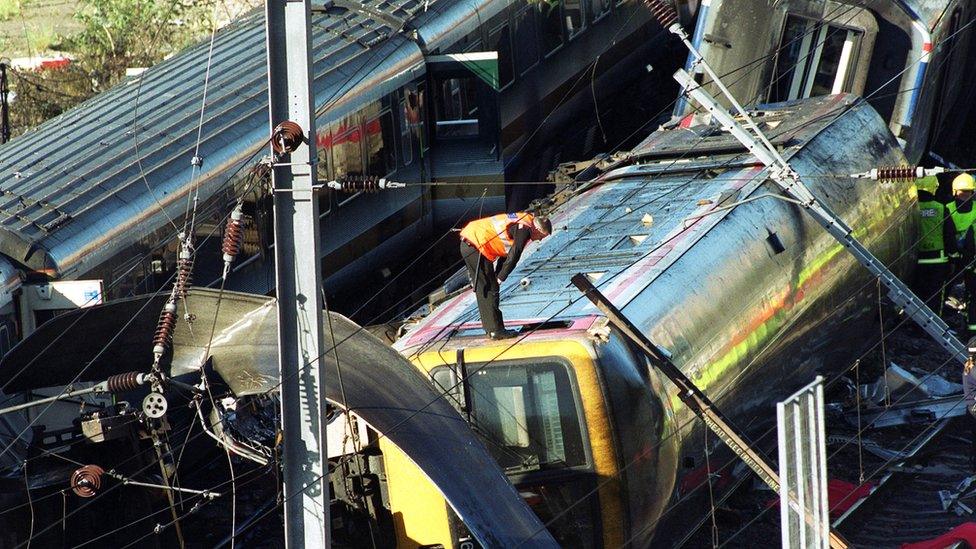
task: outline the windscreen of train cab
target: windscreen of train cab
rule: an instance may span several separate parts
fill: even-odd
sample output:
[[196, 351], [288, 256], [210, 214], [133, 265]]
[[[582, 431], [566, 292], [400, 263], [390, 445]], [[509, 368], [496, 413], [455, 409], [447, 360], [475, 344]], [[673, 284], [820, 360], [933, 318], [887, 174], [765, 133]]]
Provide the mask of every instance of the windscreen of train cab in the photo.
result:
[[[472, 426], [485, 443], [488, 450], [508, 474], [582, 466], [586, 464], [580, 421], [572, 383], [566, 367], [557, 362], [507, 364], [482, 366], [475, 364], [469, 365], [468, 392], [470, 396], [470, 414]], [[432, 371], [433, 380], [446, 391], [456, 385], [454, 374], [451, 369], [444, 367]], [[448, 391], [460, 408], [461, 390]]]

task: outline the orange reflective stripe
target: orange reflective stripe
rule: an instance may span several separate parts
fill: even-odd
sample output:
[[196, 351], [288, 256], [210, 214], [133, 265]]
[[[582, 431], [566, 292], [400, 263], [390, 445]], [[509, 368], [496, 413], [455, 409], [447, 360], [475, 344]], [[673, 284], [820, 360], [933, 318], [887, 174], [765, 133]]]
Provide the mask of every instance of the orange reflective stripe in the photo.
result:
[[535, 216], [526, 212], [517, 212], [515, 213], [505, 213], [472, 221], [463, 228], [460, 234], [461, 238], [472, 244], [488, 261], [494, 261], [501, 257], [507, 256], [514, 242], [508, 233], [509, 226], [516, 224], [531, 227]]

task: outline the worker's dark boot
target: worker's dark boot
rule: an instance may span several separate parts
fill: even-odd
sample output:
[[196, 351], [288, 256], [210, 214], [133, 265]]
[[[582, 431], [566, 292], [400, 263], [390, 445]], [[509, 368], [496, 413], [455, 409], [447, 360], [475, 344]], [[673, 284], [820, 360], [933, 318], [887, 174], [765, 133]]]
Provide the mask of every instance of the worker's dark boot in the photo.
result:
[[512, 338], [516, 337], [519, 333], [513, 330], [503, 329], [502, 330], [489, 333], [489, 338], [493, 340], [500, 340]]

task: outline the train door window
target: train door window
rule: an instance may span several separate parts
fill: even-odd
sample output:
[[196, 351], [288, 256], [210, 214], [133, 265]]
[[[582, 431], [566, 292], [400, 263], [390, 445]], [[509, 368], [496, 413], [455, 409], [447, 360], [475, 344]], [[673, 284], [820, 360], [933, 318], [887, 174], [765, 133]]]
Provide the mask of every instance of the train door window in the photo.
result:
[[514, 35], [514, 44], [518, 44], [518, 48], [515, 52], [516, 69], [519, 75], [523, 75], [536, 65], [539, 60], [540, 53], [536, 27], [536, 20], [538, 12], [536, 8], [529, 6], [520, 11], [513, 17]]
[[392, 111], [386, 110], [377, 117], [367, 120], [364, 125], [366, 137], [365, 141], [366, 147], [368, 174], [376, 176], [384, 176], [395, 170], [396, 165], [394, 133]]
[[479, 133], [479, 118], [477, 95], [477, 81], [475, 77], [449, 78], [439, 81], [439, 87], [436, 105], [436, 134], [438, 138], [450, 137], [476, 137]]
[[469, 377], [472, 419], [489, 440], [486, 446], [507, 473], [554, 468], [563, 468], [584, 465], [586, 461], [578, 412], [571, 382], [565, 366], [553, 362], [522, 365], [503, 365], [471, 369], [476, 373]]
[[863, 32], [838, 26], [826, 24], [796, 16], [789, 16], [784, 29], [774, 81], [770, 87], [770, 101], [774, 102], [832, 94], [850, 91]]
[[549, 2], [540, 2], [538, 5], [541, 13], [542, 25], [543, 54], [548, 55], [563, 45], [563, 27], [561, 2], [547, 3]]
[[583, 11], [582, 0], [564, 0], [563, 5], [563, 22], [567, 31], [566, 34], [570, 40], [584, 30], [584, 26]]
[[10, 340], [10, 336], [8, 332], [8, 328], [5, 322], [0, 328], [0, 358], [4, 355], [9, 351], [11, 347]]
[[503, 89], [512, 82], [514, 75], [511, 38], [509, 25], [505, 24], [491, 31], [488, 38], [488, 49], [496, 51], [498, 55], [499, 85], [499, 89]]
[[413, 151], [414, 143], [412, 137], [412, 126], [410, 112], [408, 105], [408, 97], [404, 97], [400, 102], [398, 111], [399, 115], [400, 143], [400, 157], [402, 166], [409, 166], [413, 160]]
[[591, 24], [601, 19], [609, 13], [611, 8], [611, 0], [589, 0], [588, 4]]

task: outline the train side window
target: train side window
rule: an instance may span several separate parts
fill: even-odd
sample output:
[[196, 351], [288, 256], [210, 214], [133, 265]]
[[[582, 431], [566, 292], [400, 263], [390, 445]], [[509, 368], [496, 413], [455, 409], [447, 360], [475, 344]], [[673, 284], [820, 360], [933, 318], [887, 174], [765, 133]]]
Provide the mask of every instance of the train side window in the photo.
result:
[[412, 137], [411, 108], [407, 105], [408, 98], [405, 97], [400, 100], [399, 117], [401, 156], [401, 165], [405, 167], [410, 165], [413, 160], [413, 149], [414, 145]]
[[537, 10], [531, 5], [522, 10], [513, 17], [514, 35], [514, 41], [519, 47], [515, 54], [516, 68], [519, 75], [523, 75], [538, 63], [540, 54], [536, 26]]
[[770, 102], [776, 102], [839, 93], [851, 90], [851, 85], [855, 72], [863, 32], [838, 26], [825, 24], [791, 14], [786, 21], [774, 73], [775, 79], [770, 86]]
[[540, 2], [539, 5], [542, 21], [543, 54], [548, 55], [555, 51], [563, 45], [563, 28], [561, 2], [556, 3]]
[[496, 28], [489, 33], [488, 42], [488, 49], [496, 51], [498, 55], [499, 85], [499, 89], [503, 89], [514, 80], [514, 72], [511, 39], [509, 26], [506, 24]]
[[362, 148], [361, 144], [363, 139], [362, 130], [358, 122], [358, 117], [354, 115], [346, 117], [338, 124], [332, 134], [332, 155], [334, 175], [336, 179], [349, 175], [362, 175], [364, 171]]
[[563, 21], [566, 28], [568, 38], [571, 39], [584, 30], [583, 7], [581, 0], [564, 0], [563, 5]]
[[364, 125], [366, 136], [365, 142], [366, 146], [368, 174], [378, 176], [384, 176], [395, 170], [396, 165], [393, 120], [391, 111], [386, 110], [378, 117], [368, 120]]
[[611, 0], [588, 0], [589, 15], [591, 24], [597, 22], [609, 13], [611, 8]]

